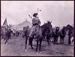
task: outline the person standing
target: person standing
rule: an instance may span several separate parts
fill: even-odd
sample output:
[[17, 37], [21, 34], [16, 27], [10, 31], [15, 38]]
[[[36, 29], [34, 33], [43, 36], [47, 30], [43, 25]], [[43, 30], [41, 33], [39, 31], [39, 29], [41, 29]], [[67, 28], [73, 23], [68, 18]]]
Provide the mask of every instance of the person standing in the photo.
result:
[[63, 44], [64, 44], [64, 39], [66, 35], [66, 27], [65, 26], [61, 29], [60, 34], [60, 43]]
[[59, 27], [56, 27], [54, 34], [54, 44], [57, 44], [59, 35]]
[[72, 31], [73, 30], [71, 25], [68, 24], [67, 26], [68, 34], [68, 43], [70, 46], [71, 43]]

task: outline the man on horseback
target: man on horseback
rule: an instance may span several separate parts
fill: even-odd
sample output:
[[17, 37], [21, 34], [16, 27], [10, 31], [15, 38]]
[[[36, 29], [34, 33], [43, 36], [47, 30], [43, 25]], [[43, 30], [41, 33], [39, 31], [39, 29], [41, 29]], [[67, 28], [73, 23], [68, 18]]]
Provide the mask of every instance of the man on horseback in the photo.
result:
[[[36, 38], [39, 34], [41, 36], [40, 24], [41, 24], [40, 20], [38, 16], [38, 13], [34, 13], [33, 15], [33, 19], [31, 16], [32, 20], [32, 26], [29, 36], [30, 37], [29, 40], [29, 46], [30, 44], [33, 50], [32, 44], [33, 37], [34, 38]], [[29, 14], [29, 16], [30, 16], [30, 15]], [[38, 40], [37, 39], [37, 41], [38, 41]]]
[[38, 13], [34, 13], [33, 15], [32, 22], [32, 27], [30, 35], [31, 37], [32, 35], [37, 33], [41, 23], [39, 17], [38, 18]]

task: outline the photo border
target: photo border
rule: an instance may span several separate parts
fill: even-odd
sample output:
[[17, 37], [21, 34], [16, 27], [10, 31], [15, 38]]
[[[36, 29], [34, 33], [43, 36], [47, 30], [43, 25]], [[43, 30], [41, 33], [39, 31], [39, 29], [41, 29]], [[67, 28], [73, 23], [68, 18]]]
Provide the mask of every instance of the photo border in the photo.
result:
[[[1, 0], [0, 3], [0, 12], [1, 12], [1, 1], [75, 1], [73, 0]], [[73, 56], [13, 56], [16, 57], [75, 57]], [[0, 40], [0, 56], [3, 57], [14, 57], [12, 56], [1, 56], [1, 37]], [[0, 37], [1, 35], [1, 19], [0, 20]], [[74, 38], [75, 36], [75, 29], [74, 31]], [[75, 48], [75, 42], [74, 43], [74, 50]], [[75, 27], [75, 23], [74, 24], [74, 29]], [[1, 17], [1, 13], [0, 13], [0, 17]], [[75, 19], [73, 20], [75, 21]], [[75, 39], [73, 40], [75, 41]]]

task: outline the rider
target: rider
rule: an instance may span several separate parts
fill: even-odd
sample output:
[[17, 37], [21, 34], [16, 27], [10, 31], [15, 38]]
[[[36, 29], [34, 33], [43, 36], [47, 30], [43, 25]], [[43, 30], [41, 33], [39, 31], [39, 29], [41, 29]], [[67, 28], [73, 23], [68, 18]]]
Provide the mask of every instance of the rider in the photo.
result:
[[39, 35], [37, 34], [41, 35], [40, 24], [41, 24], [40, 20], [38, 16], [38, 13], [34, 13], [33, 15], [33, 19], [31, 16], [32, 20], [32, 26], [29, 36], [30, 37], [29, 40], [29, 46], [30, 44], [32, 49], [33, 49], [32, 44], [32, 40], [33, 42], [34, 35], [37, 36]]
[[33, 15], [32, 22], [32, 28], [30, 34], [30, 36], [34, 36], [33, 35], [38, 33], [39, 29], [41, 23], [39, 17], [38, 18], [38, 13], [34, 13]]

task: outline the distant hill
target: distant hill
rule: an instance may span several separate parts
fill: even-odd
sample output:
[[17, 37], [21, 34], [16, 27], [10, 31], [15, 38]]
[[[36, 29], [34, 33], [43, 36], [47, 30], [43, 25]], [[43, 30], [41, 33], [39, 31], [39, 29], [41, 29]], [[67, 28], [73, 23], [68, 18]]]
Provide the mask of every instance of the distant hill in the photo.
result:
[[32, 24], [28, 21], [26, 19], [25, 21], [17, 25], [13, 26], [13, 29], [20, 30], [24, 29], [22, 28], [28, 26], [31, 27]]

